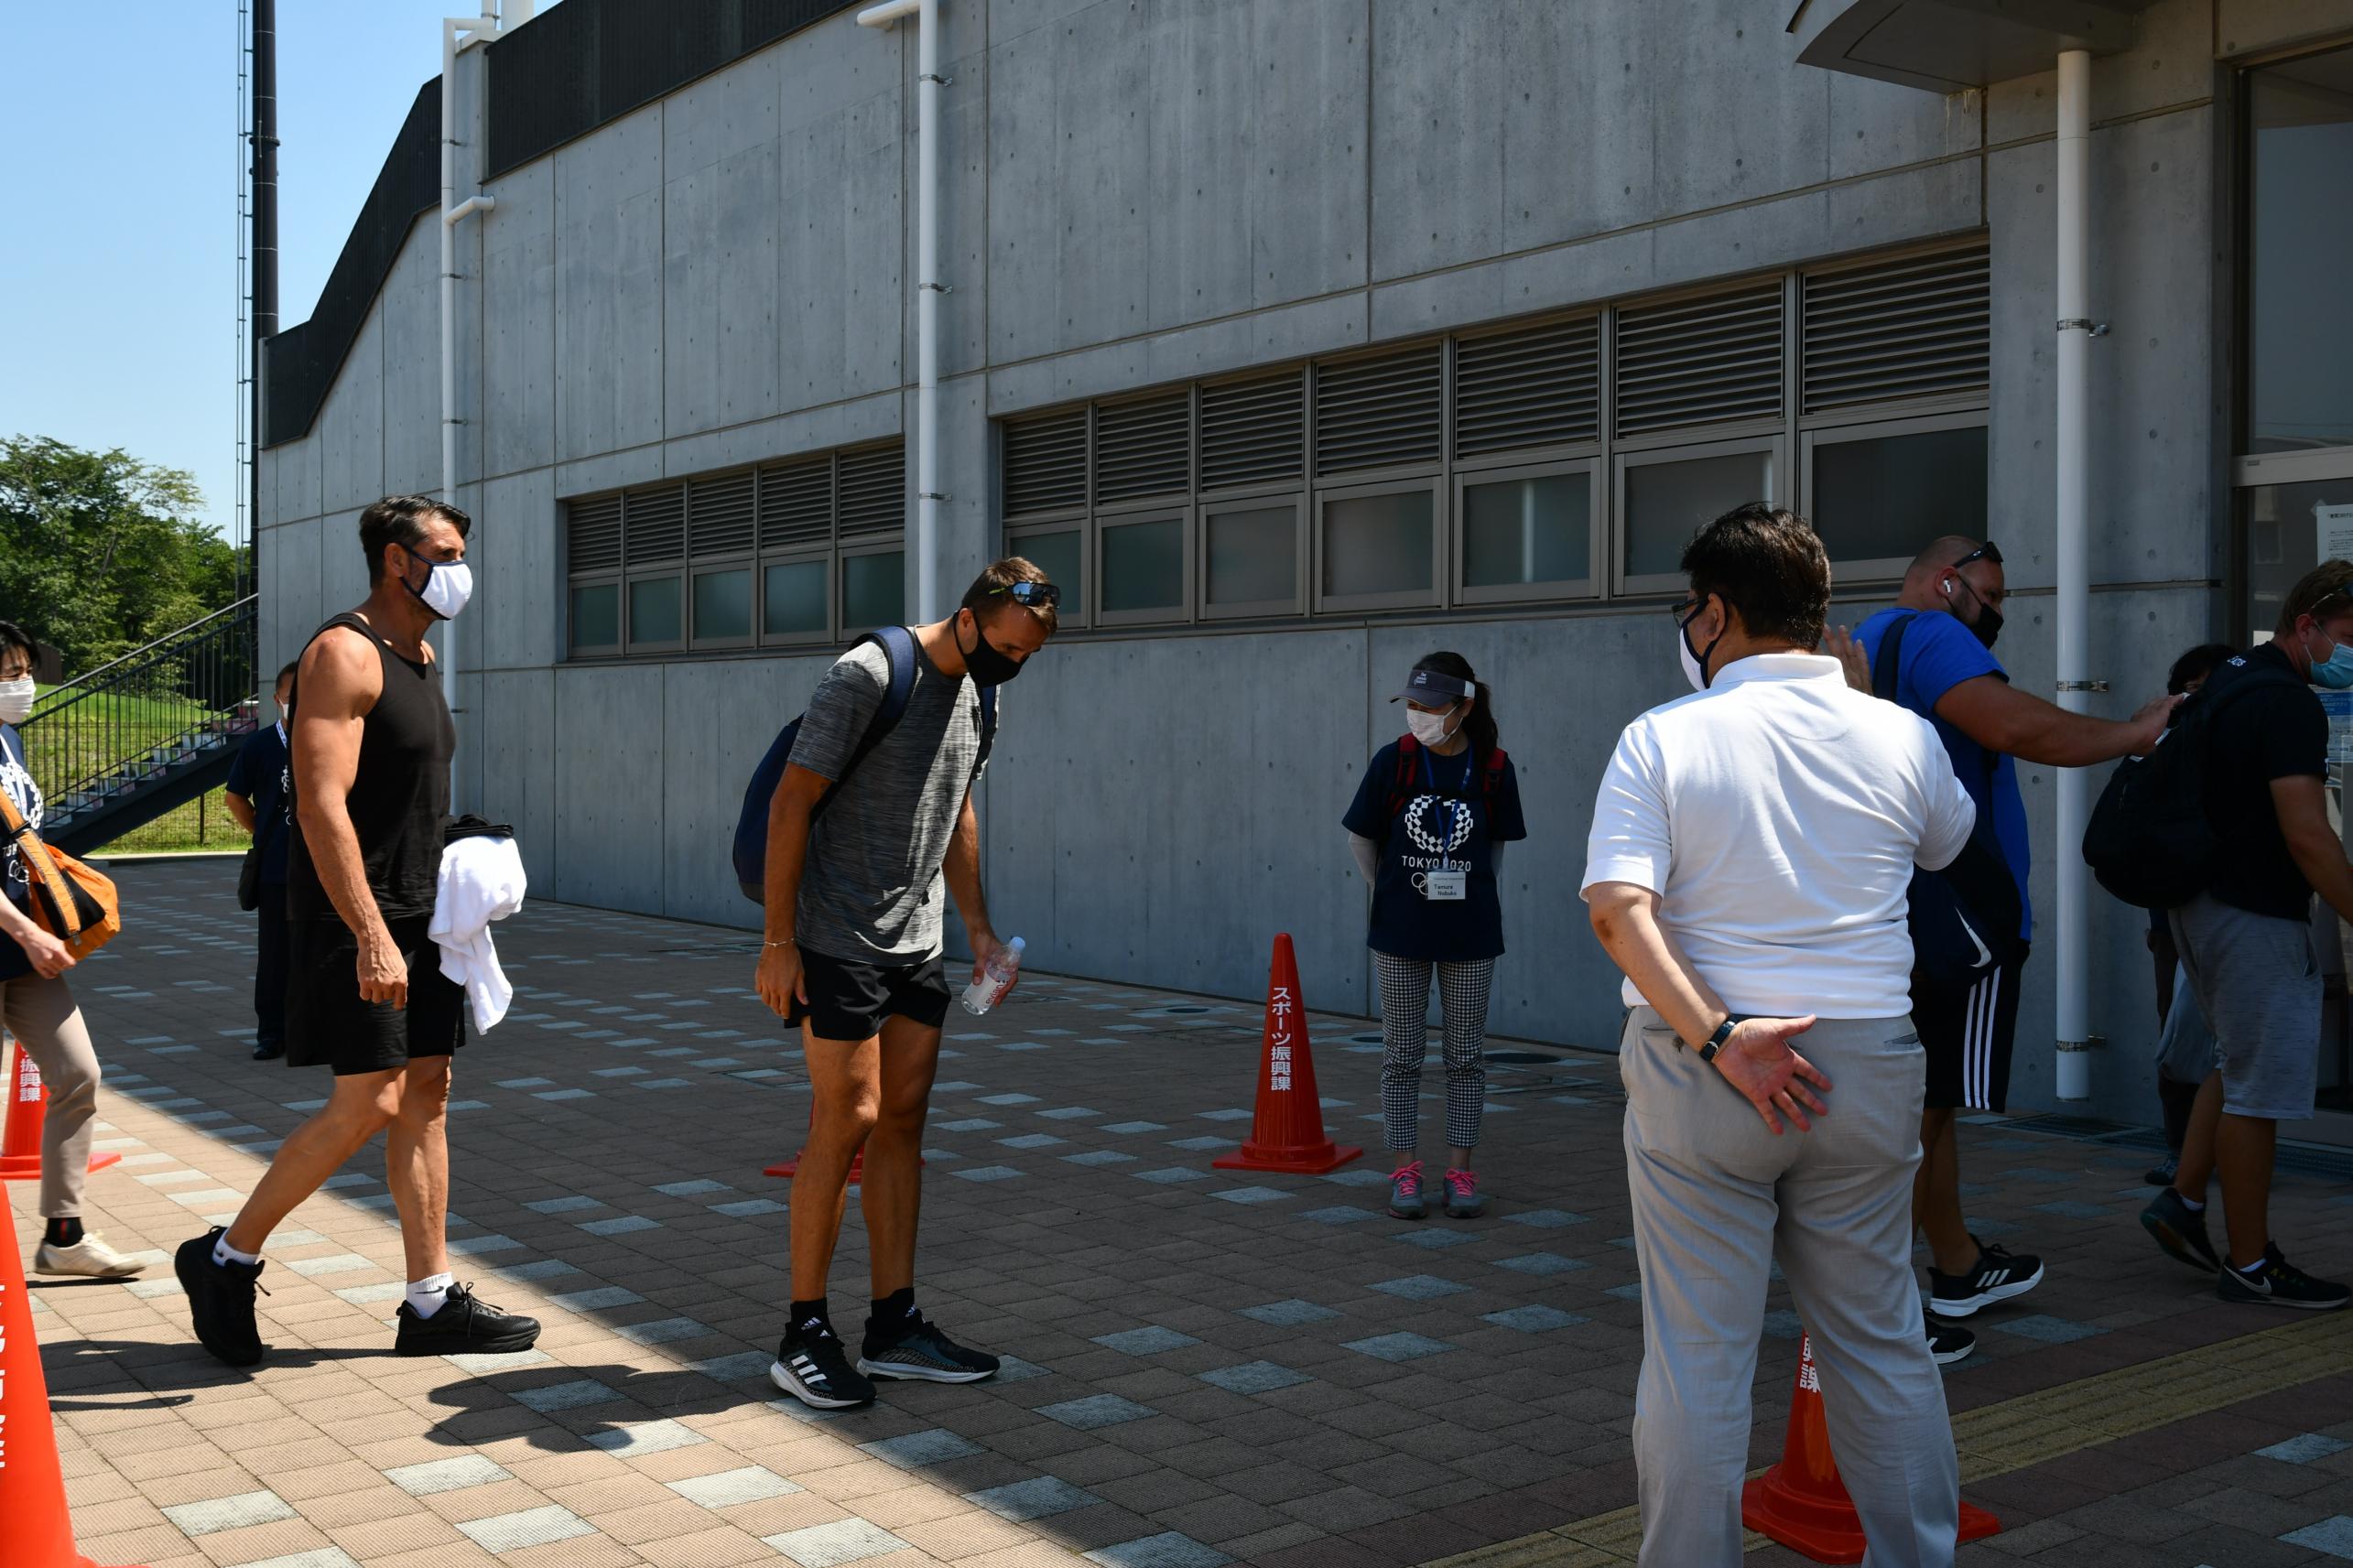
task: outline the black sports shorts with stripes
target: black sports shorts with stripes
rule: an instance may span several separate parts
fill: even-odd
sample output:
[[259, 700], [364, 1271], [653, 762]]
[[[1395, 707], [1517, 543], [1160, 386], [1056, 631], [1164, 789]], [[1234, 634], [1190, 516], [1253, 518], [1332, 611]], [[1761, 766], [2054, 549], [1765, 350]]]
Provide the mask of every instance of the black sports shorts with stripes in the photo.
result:
[[2005, 1110], [2019, 1007], [2020, 979], [2028, 952], [2022, 943], [2012, 958], [1965, 990], [1932, 987], [1915, 978], [1913, 989], [1913, 1021], [1923, 1044], [1926, 1065], [1925, 1109]]

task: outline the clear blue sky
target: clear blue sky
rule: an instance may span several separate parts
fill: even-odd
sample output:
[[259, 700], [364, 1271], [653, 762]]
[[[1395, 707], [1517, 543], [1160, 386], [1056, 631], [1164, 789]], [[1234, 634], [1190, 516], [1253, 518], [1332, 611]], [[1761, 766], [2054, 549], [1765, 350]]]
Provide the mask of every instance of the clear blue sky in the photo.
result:
[[[232, 515], [234, 449], [235, 188], [244, 154], [235, 103], [240, 40], [236, 0], [116, 0], [115, 5], [11, 5], [6, 36], [18, 67], [0, 102], [0, 144], [12, 149], [14, 220], [0, 259], [0, 435], [43, 435], [193, 471], [216, 524], [225, 532]], [[449, 0], [278, 0], [282, 326], [305, 320], [418, 86], [439, 71], [439, 18], [466, 8]]]

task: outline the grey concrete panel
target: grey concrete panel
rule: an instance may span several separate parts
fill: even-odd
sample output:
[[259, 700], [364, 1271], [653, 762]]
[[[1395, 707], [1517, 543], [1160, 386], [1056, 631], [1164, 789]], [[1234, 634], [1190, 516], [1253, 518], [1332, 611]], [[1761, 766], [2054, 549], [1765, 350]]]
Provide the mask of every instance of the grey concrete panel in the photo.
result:
[[1636, 6], [1608, 2], [1598, 5], [1510, 5], [1503, 16], [1500, 103], [1503, 222], [1501, 250], [1520, 251], [1625, 227], [1649, 219], [1654, 210], [1654, 147], [1660, 88], [1674, 100], [1676, 77], [1657, 78], [1640, 67], [1646, 52], [1643, 27], [1654, 24]]
[[1050, 211], [1058, 223], [1057, 301], [1061, 330], [1046, 340], [1058, 347], [1132, 336], [1150, 329], [1148, 282], [1154, 262], [1147, 212], [1161, 198], [1154, 184], [1148, 104], [1152, 34], [1144, 6], [1106, 4], [1067, 18], [1057, 46], [1054, 102], [1057, 126], [1056, 200]]
[[662, 118], [665, 170], [670, 179], [724, 162], [740, 154], [775, 142], [778, 132], [781, 97], [786, 70], [806, 71], [804, 57], [814, 52], [794, 42], [751, 55], [667, 96]]
[[[663, 444], [661, 473], [682, 476], [884, 438], [902, 432], [902, 397], [897, 392], [889, 392], [697, 436], [684, 437]], [[576, 494], [587, 492], [567, 486], [559, 493]], [[584, 466], [574, 465], [562, 471], [569, 475]]]
[[[940, 277], [949, 291], [938, 301], [938, 370], [943, 378], [979, 370], [988, 362], [989, 59], [968, 18], [963, 32], [971, 34], [972, 52], [942, 63], [950, 83], [941, 90], [939, 169], [942, 183], [937, 212]], [[884, 243], [904, 245], [903, 281], [898, 288], [900, 338], [882, 341], [880, 311], [870, 319], [864, 343], [853, 337], [848, 350], [851, 364], [871, 366], [872, 385], [895, 372], [904, 341], [908, 380], [916, 379], [916, 314], [914, 289], [918, 227], [911, 196], [919, 164], [913, 52], [909, 53], [903, 101], [876, 100], [866, 111], [876, 145], [851, 176], [869, 193], [897, 190], [900, 183], [878, 140], [886, 118], [904, 126], [895, 149], [904, 161], [909, 206], [865, 200], [851, 215], [852, 254], [863, 256]], [[942, 50], [960, 44], [957, 30], [943, 27]]]
[[369, 591], [367, 558], [359, 541], [358, 524], [361, 508], [355, 507], [330, 513], [320, 521], [320, 591], [323, 600], [322, 614], [331, 614], [354, 606], [365, 599]]
[[298, 654], [312, 631], [325, 619], [320, 585], [321, 520], [314, 518], [291, 522], [267, 531], [260, 555], [262, 600], [259, 608], [259, 651], [263, 667], [273, 671]]
[[1374, 336], [1387, 338], [1599, 300], [1652, 287], [1656, 280], [1657, 231], [1644, 228], [1549, 248], [1496, 262], [1376, 288], [1372, 302]]
[[1693, 84], [1694, 90], [1661, 96], [1655, 124], [1655, 206], [1661, 214], [1682, 213], [1809, 187], [1828, 177], [1830, 73], [1796, 67], [1794, 44], [1773, 17], [1746, 0], [1691, 0], [1672, 8], [1645, 7], [1647, 52], [1634, 66], [1661, 81]]
[[489, 189], [498, 207], [482, 221], [482, 356], [485, 397], [483, 416], [483, 473], [501, 474], [543, 466], [554, 460], [556, 287], [555, 160], [543, 157], [494, 182]]
[[[2091, 115], [2096, 128], [2123, 116], [2145, 114], [2170, 107], [2196, 105], [2209, 98], [2214, 91], [2215, 7], [2212, 0], [2163, 0], [2136, 17], [2134, 46], [2122, 53], [2097, 58], [2093, 60]], [[1985, 95], [1986, 140], [1995, 146], [2022, 138], [2052, 135], [2055, 129], [2056, 69], [1992, 84]]]
[[543, 668], [508, 672], [486, 671], [479, 678], [479, 705], [471, 750], [481, 769], [480, 810], [490, 821], [512, 823], [532, 896], [559, 898], [556, 776], [559, 765], [576, 765], [576, 759], [558, 757], [555, 729], [555, 671]]
[[[419, 493], [438, 490], [440, 483], [440, 431], [439, 214], [429, 213], [417, 221], [378, 298], [377, 308], [388, 351], [382, 354], [382, 470], [379, 493]], [[475, 254], [473, 231], [468, 226], [460, 230], [460, 271], [467, 271]], [[473, 363], [462, 347], [476, 340], [462, 330], [457, 335], [461, 366]]]
[[[384, 496], [384, 311], [381, 303], [371, 309], [320, 413], [317, 430], [321, 457], [322, 511], [328, 514], [365, 505]], [[438, 376], [438, 341], [432, 349]]]
[[324, 510], [321, 480], [321, 438], [317, 425], [304, 438], [273, 448], [278, 462], [277, 515], [282, 522], [320, 515]]
[[901, 290], [900, 152], [896, 96], [886, 93], [786, 131], [779, 142], [781, 208], [776, 280], [780, 398], [786, 407], [804, 408], [896, 385], [900, 379]]
[[[981, 478], [990, 471], [991, 428], [985, 406], [985, 378], [976, 374], [942, 383], [939, 398], [938, 464], [943, 474], [965, 476], [948, 487], [949, 499], [939, 505], [938, 579], [942, 611], [958, 602], [965, 587], [1000, 554], [1001, 535], [996, 525], [996, 498]], [[909, 539], [914, 537], [916, 472], [914, 442], [908, 442]], [[915, 393], [907, 393], [905, 417], [911, 432], [916, 425]], [[910, 576], [909, 605], [915, 603]]]
[[562, 498], [654, 481], [664, 476], [663, 445], [648, 444], [559, 463], [556, 468], [556, 493]]
[[280, 459], [279, 449], [256, 447], [253, 452], [255, 491], [252, 526], [256, 531], [265, 530], [286, 519], [279, 510], [277, 500], [277, 479]]
[[659, 913], [663, 906], [665, 839], [656, 815], [667, 775], [698, 765], [647, 741], [663, 731], [666, 675], [661, 665], [558, 665], [554, 672], [556, 897], [604, 907]]
[[1986, 180], [1991, 276], [1990, 293], [1991, 383], [1989, 409], [1989, 515], [1993, 526], [2022, 541], [2015, 550], [2004, 542], [2006, 576], [2012, 589], [2052, 587], [2056, 573], [2051, 548], [2055, 479], [2052, 449], [2055, 418], [2055, 144], [2046, 140], [1988, 154]]
[[667, 385], [665, 433], [674, 436], [769, 416], [779, 412], [777, 145], [770, 139], [674, 176], [668, 182], [664, 215], [666, 229], [663, 362]]
[[657, 103], [556, 152], [557, 315], [555, 352], [557, 450], [560, 459], [581, 458], [660, 438], [663, 415], [663, 339], [662, 106]]
[[[1149, 129], [1156, 199], [1144, 215], [1151, 241], [1148, 324], [1156, 330], [1247, 309], [1254, 300], [1252, 252], [1258, 211], [1237, 203], [1238, 193], [1253, 189], [1254, 165], [1268, 181], [1293, 149], [1259, 144], [1253, 135], [1262, 77], [1271, 77], [1284, 98], [1306, 97], [1313, 88], [1280, 69], [1286, 61], [1261, 58], [1252, 48], [1256, 8], [1225, 4], [1165, 7], [1155, 13], [1148, 91]], [[1338, 180], [1339, 169], [1317, 167], [1318, 184]]]
[[1984, 93], [1973, 92], [1937, 96], [1914, 88], [1844, 73], [1825, 72], [1828, 80], [1827, 172], [1831, 178], [1843, 178], [1974, 152], [1981, 147], [1985, 113]]
[[561, 658], [561, 560], [553, 470], [543, 469], [488, 481], [480, 486], [474, 532], [469, 541], [469, 558], [475, 561], [476, 594], [466, 617], [471, 641], [464, 661], [478, 668], [499, 670], [548, 665]]
[[1063, 343], [1056, 305], [1060, 221], [1057, 199], [1059, 137], [1054, 103], [1059, 21], [1049, 28], [1041, 26], [992, 44], [990, 65], [988, 286], [991, 291], [989, 352], [992, 363], [1046, 353]]
[[2353, 31], [2353, 0], [2217, 0], [2215, 35], [2222, 55], [2226, 57], [2294, 44], [2337, 38]]
[[[779, 57], [777, 129], [784, 134], [894, 91], [906, 68], [901, 57], [912, 58], [914, 28], [895, 27], [886, 32], [857, 26], [853, 14], [842, 14], [796, 35], [773, 52]], [[980, 45], [978, 38], [966, 41], [968, 6], [942, 5], [947, 52], [942, 58], [955, 58]]]
[[762, 911], [741, 895], [732, 866], [732, 842], [748, 780], [781, 727], [802, 710], [834, 657], [827, 656], [673, 664], [664, 668], [662, 751], [665, 756], [695, 758], [695, 766], [661, 770], [659, 833], [666, 874], [662, 909], [670, 916], [743, 927], [757, 927]]
[[[1371, 70], [1369, 0], [1296, 0], [1292, 5], [1252, 5], [1249, 69], [1252, 83], [1247, 164], [1252, 305], [1265, 308], [1362, 286], [1372, 276], [1368, 237], [1372, 141], [1365, 130]], [[1160, 173], [1163, 189], [1185, 173], [1182, 167]]]
[[[1827, 222], [1824, 236], [1833, 252], [1858, 252], [1979, 229], [1984, 223], [1982, 160], [1976, 157], [1919, 166], [1832, 186], [1827, 190]], [[1805, 252], [1790, 254], [1789, 261], [1806, 259]]]
[[989, 375], [992, 415], [1011, 414], [1079, 397], [1099, 396], [1189, 377], [1214, 374], [1362, 345], [1367, 341], [1364, 296], [1353, 293], [1184, 329], [1151, 338], [993, 368]]
[[[1512, 0], [1456, 0], [1448, 5], [1381, 5], [1372, 8], [1373, 98], [1371, 211], [1373, 278], [1387, 279], [1496, 254], [1502, 247], [1505, 179], [1502, 146]], [[1545, 17], [1578, 7], [1528, 7]]]
[[1106, 0], [986, 0], [987, 24], [991, 39], [1000, 42], [1008, 41], [1042, 27], [1057, 23], [1075, 13], [1102, 3]]

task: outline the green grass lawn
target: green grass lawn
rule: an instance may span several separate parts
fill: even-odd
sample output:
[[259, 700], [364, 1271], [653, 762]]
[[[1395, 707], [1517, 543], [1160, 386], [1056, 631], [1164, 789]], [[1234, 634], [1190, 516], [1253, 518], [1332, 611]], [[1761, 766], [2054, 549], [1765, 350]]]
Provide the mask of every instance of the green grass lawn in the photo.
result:
[[[109, 692], [88, 697], [51, 717], [43, 716], [23, 729], [28, 767], [45, 795], [60, 795], [123, 761], [159, 747], [223, 715], [190, 698], [174, 694], [149, 696]], [[202, 850], [243, 850], [248, 838], [226, 809], [222, 790], [217, 788], [104, 846], [106, 853], [156, 853]]]
[[105, 845], [101, 853], [114, 854], [184, 852], [201, 850], [243, 852], [249, 838], [227, 811], [223, 790], [216, 789]]

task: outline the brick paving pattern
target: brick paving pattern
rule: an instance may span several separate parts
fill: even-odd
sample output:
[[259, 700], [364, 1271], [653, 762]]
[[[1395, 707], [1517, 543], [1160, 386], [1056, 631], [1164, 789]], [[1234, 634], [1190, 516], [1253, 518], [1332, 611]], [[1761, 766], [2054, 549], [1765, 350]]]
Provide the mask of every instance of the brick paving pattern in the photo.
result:
[[[261, 1315], [272, 1354], [251, 1374], [222, 1368], [194, 1347], [164, 1250], [233, 1210], [278, 1140], [320, 1102], [325, 1075], [248, 1061], [252, 921], [234, 911], [233, 862], [122, 867], [128, 933], [73, 977], [109, 1075], [100, 1143], [125, 1159], [92, 1180], [90, 1222], [157, 1264], [135, 1284], [32, 1281], [80, 1544], [95, 1562], [317, 1568], [348, 1565], [952, 1563], [970, 1568], [1090, 1562], [1126, 1568], [1404, 1568], [1603, 1516], [1633, 1501], [1628, 1433], [1642, 1341], [1610, 1059], [1495, 1044], [1481, 1169], [1491, 1211], [1479, 1222], [1389, 1219], [1380, 1152], [1323, 1178], [1210, 1170], [1246, 1134], [1259, 1039], [1255, 1008], [1037, 975], [985, 1022], [953, 1013], [931, 1121], [919, 1300], [956, 1336], [1008, 1357], [1000, 1379], [974, 1387], [888, 1384], [876, 1408], [819, 1416], [776, 1396], [764, 1375], [781, 1325], [786, 1184], [759, 1172], [797, 1147], [808, 1110], [801, 1054], [748, 989], [754, 946], [736, 932], [537, 903], [497, 932], [518, 997], [506, 1023], [461, 1054], [452, 1124], [452, 1267], [548, 1330], [525, 1356], [396, 1360], [389, 1352], [401, 1258], [377, 1152], [365, 1152], [272, 1239]], [[2353, 1561], [2353, 1378], [2332, 1370], [2250, 1400], [2216, 1388], [2185, 1418], [1972, 1485], [2010, 1527], [1963, 1563], [2243, 1568]], [[1975, 1319], [1981, 1348], [1946, 1379], [1957, 1414], [2278, 1325], [2285, 1314], [2228, 1307], [2151, 1246], [2135, 1222], [2148, 1148], [2010, 1125], [1972, 1128], [1964, 1159], [1978, 1230], [2052, 1257], [2051, 1280], [2029, 1299]], [[1364, 1020], [1309, 1017], [1333, 1136], [1378, 1144], [1377, 1039]], [[2293, 1256], [2324, 1277], [2353, 1272], [2342, 1173], [2283, 1173], [2274, 1212]], [[1777, 1456], [1799, 1327], [1776, 1287], [1758, 1376], [1753, 1463]], [[837, 1321], [863, 1316], [862, 1230], [852, 1214], [834, 1277]], [[34, 1241], [29, 1185], [9, 1187], [23, 1253]], [[1508, 1547], [1487, 1561], [1569, 1561]]]

